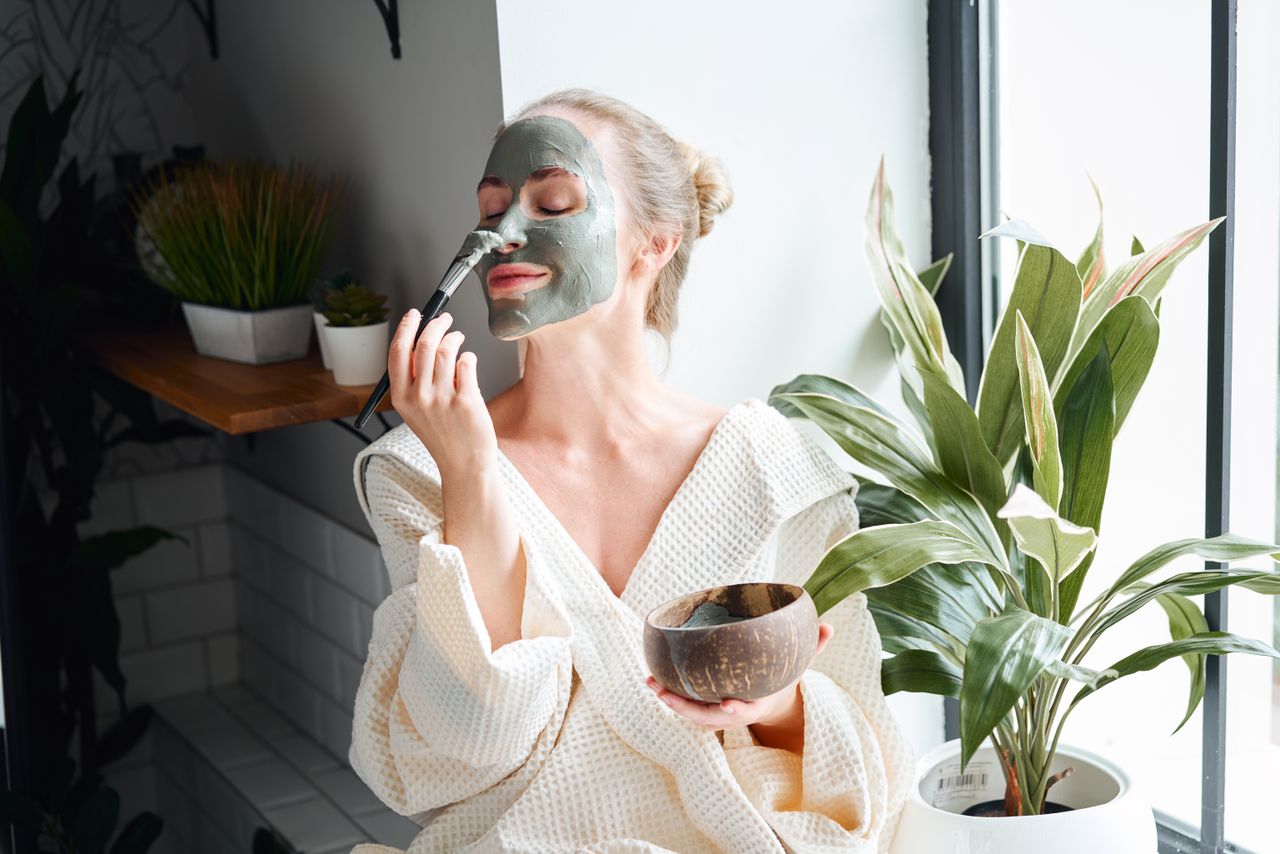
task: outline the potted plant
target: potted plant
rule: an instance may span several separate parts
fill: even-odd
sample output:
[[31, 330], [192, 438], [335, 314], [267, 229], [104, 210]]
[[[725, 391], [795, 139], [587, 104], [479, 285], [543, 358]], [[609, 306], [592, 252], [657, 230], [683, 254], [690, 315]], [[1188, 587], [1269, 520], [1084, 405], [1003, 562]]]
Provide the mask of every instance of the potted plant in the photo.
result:
[[302, 358], [309, 349], [313, 309], [306, 293], [329, 242], [340, 188], [338, 181], [320, 179], [313, 171], [292, 164], [286, 171], [257, 161], [203, 161], [180, 167], [172, 180], [162, 173], [135, 192], [138, 253], [145, 273], [179, 298], [198, 353], [253, 365]]
[[327, 322], [324, 312], [329, 308], [327, 300], [329, 293], [356, 282], [353, 273], [348, 269], [344, 268], [318, 281], [311, 293], [314, 324], [322, 358], [323, 367], [327, 370], [332, 368], [328, 345], [325, 333]]
[[[802, 375], [772, 390], [769, 402], [786, 415], [810, 419], [884, 482], [859, 477], [860, 530], [830, 549], [806, 583], [820, 614], [854, 593], [864, 592], [883, 642], [882, 680], [885, 692], [916, 691], [959, 698], [960, 737], [922, 758], [898, 830], [894, 852], [957, 850], [961, 841], [985, 852], [1155, 851], [1154, 815], [1121, 769], [1089, 751], [1059, 743], [1064, 723], [1079, 703], [1112, 682], [1180, 657], [1192, 672], [1184, 723], [1203, 699], [1205, 656], [1239, 652], [1277, 657], [1280, 653], [1261, 641], [1209, 629], [1192, 596], [1237, 585], [1265, 594], [1280, 593], [1280, 573], [1272, 569], [1215, 569], [1158, 575], [1175, 558], [1191, 555], [1219, 562], [1280, 556], [1280, 547], [1229, 534], [1164, 543], [1110, 576], [1101, 594], [1082, 605], [1078, 600], [1095, 551], [1115, 436], [1135, 400], [1157, 350], [1160, 295], [1173, 270], [1221, 220], [1196, 225], [1145, 251], [1135, 239], [1132, 256], [1112, 271], [1105, 267], [1101, 223], [1088, 247], [1074, 263], [1022, 221], [1007, 222], [984, 235], [1015, 237], [1020, 247], [1015, 282], [987, 355], [976, 408], [966, 402], [963, 372], [951, 355], [932, 293], [945, 274], [950, 256], [917, 273], [911, 269], [893, 223], [892, 199], [881, 160], [866, 217], [866, 248], [914, 428], [849, 384], [821, 375]], [[1167, 612], [1171, 636], [1098, 669], [1083, 660], [1098, 639], [1112, 627], [1152, 603]]]
[[324, 313], [328, 322], [324, 333], [327, 338], [335, 380], [338, 385], [363, 385], [376, 383], [386, 370], [389, 341], [389, 327], [385, 305], [386, 296], [377, 294], [365, 286], [352, 282], [337, 290], [330, 291], [327, 296], [327, 308]]

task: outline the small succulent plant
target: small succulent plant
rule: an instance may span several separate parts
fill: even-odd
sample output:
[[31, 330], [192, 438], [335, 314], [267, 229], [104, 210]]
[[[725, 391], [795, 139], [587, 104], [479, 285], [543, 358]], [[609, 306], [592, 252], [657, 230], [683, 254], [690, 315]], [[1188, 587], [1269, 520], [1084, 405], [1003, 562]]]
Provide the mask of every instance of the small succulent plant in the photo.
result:
[[376, 293], [370, 289], [353, 281], [337, 289], [329, 291], [326, 295], [327, 309], [323, 312], [330, 326], [347, 327], [370, 326], [386, 320], [387, 310], [384, 305], [388, 297]]
[[323, 313], [328, 309], [327, 297], [331, 292], [340, 290], [350, 284], [356, 283], [355, 277], [350, 269], [343, 268], [317, 281], [313, 286], [310, 293], [310, 298], [315, 311]]

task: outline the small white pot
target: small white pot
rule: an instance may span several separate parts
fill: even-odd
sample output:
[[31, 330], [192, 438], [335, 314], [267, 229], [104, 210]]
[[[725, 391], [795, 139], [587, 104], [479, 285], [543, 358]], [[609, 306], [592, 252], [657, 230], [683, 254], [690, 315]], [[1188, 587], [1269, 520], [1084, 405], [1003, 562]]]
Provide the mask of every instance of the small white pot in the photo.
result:
[[967, 807], [986, 801], [1003, 799], [1005, 783], [995, 751], [989, 745], [978, 749], [962, 775], [959, 760], [959, 739], [942, 744], [920, 758], [894, 838], [891, 854], [1081, 854], [1157, 854], [1156, 822], [1150, 805], [1121, 768], [1098, 754], [1076, 747], [1059, 745], [1054, 769], [1073, 766], [1073, 773], [1050, 788], [1048, 800], [1073, 809], [1044, 815], [990, 818], [960, 815]]
[[387, 368], [389, 340], [389, 322], [385, 320], [376, 325], [352, 327], [326, 325], [324, 334], [327, 340], [336, 385], [364, 385], [377, 383]]
[[183, 302], [182, 307], [197, 352], [203, 355], [250, 364], [264, 364], [303, 358], [309, 350], [312, 327], [310, 316], [314, 309], [310, 303], [255, 311], [247, 311]]
[[328, 321], [324, 314], [318, 311], [313, 311], [314, 319], [314, 324], [322, 358], [323, 367], [328, 370], [332, 370], [331, 360], [326, 336], [326, 332]]

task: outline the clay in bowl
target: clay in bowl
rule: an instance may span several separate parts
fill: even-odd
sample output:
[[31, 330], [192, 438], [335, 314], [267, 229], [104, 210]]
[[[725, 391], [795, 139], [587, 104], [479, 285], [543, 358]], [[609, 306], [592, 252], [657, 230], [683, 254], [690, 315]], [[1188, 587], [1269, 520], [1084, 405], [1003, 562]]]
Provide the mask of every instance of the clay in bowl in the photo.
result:
[[686, 698], [715, 703], [728, 698], [755, 700], [776, 693], [800, 677], [815, 654], [818, 636], [818, 615], [811, 596], [799, 585], [769, 582], [754, 582], [709, 588], [674, 599], [650, 611], [644, 623], [645, 660], [659, 685]]

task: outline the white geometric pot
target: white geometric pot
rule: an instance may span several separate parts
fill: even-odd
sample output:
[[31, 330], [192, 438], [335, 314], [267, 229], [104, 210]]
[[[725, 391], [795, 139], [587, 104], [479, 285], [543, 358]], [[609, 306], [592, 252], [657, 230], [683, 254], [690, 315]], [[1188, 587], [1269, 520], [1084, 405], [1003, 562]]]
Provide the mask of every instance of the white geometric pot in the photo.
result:
[[335, 381], [337, 385], [364, 385], [378, 382], [387, 368], [389, 340], [389, 322], [385, 320], [377, 324], [366, 326], [346, 327], [328, 325], [325, 329]]
[[1102, 756], [1080, 748], [1059, 744], [1054, 769], [1072, 765], [1073, 773], [1050, 788], [1048, 800], [1073, 808], [1067, 811], [1034, 816], [992, 817], [965, 816], [960, 813], [976, 803], [1003, 799], [1005, 783], [995, 751], [988, 745], [977, 750], [964, 772], [960, 772], [958, 739], [944, 743], [920, 758], [894, 838], [891, 854], [1086, 854], [1157, 854], [1155, 818], [1150, 806], [1127, 773]]
[[323, 313], [318, 311], [313, 311], [314, 319], [314, 324], [322, 358], [323, 367], [328, 370], [332, 369], [330, 356], [325, 332], [328, 323], [327, 319]]
[[309, 349], [312, 327], [311, 314], [313, 309], [310, 303], [255, 311], [246, 311], [182, 302], [183, 311], [196, 348], [199, 354], [250, 364], [264, 364], [303, 358]]

